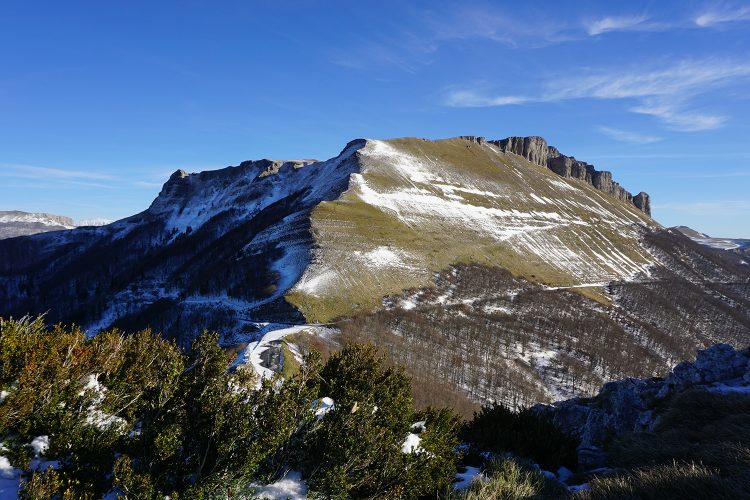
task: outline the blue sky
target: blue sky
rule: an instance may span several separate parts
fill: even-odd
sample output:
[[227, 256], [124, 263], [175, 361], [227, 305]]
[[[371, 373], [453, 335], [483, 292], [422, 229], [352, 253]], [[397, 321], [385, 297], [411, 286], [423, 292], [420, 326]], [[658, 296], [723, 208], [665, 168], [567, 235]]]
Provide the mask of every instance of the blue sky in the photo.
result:
[[563, 152], [615, 172], [615, 178], [634, 193], [644, 189], [652, 195], [655, 219], [666, 225], [685, 224], [716, 236], [750, 237], [750, 2], [665, 1], [593, 2], [580, 1], [520, 2], [189, 2], [41, 2], [3, 2], [0, 11], [0, 209], [54, 212], [79, 219], [124, 217], [147, 208], [172, 170], [208, 170], [260, 158], [329, 158], [353, 138], [413, 136], [439, 138], [469, 134], [500, 138], [510, 135], [542, 135]]

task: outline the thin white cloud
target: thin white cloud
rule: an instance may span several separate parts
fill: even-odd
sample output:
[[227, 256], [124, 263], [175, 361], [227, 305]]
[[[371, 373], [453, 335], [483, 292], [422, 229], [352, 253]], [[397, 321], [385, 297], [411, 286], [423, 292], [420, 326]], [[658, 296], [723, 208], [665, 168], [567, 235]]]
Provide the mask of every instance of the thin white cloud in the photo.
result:
[[662, 139], [656, 136], [639, 133], [606, 126], [600, 126], [598, 129], [601, 133], [615, 140], [623, 142], [646, 144], [658, 142]]
[[553, 17], [540, 12], [528, 12], [526, 17], [510, 10], [487, 6], [479, 7], [474, 5], [461, 8], [441, 11], [433, 11], [421, 16], [427, 26], [428, 36], [432, 41], [431, 46], [436, 47], [439, 43], [456, 40], [479, 39], [490, 40], [510, 47], [536, 48], [580, 38], [580, 27], [558, 17]]
[[681, 174], [675, 177], [681, 178], [700, 179], [732, 178], [743, 177], [750, 177], [750, 171], [736, 171], [734, 172], [718, 172], [702, 174]]
[[684, 110], [679, 106], [664, 100], [660, 102], [658, 100], [652, 104], [647, 103], [629, 108], [632, 112], [654, 116], [669, 125], [672, 129], [689, 132], [716, 129], [722, 126], [727, 118], [723, 116], [713, 115]]
[[567, 20], [537, 11], [515, 12], [489, 5], [476, 5], [466, 6], [453, 4], [448, 7], [433, 6], [426, 10], [406, 10], [404, 16], [386, 36], [350, 41], [344, 46], [333, 49], [331, 56], [332, 64], [355, 70], [369, 70], [373, 68], [392, 67], [408, 73], [416, 73], [419, 69], [435, 60], [435, 52], [444, 46], [467, 40], [483, 40], [513, 48], [538, 48], [586, 37], [579, 20]]
[[694, 14], [669, 17], [645, 13], [601, 14], [598, 18], [574, 13], [564, 15], [535, 8], [528, 3], [528, 8], [509, 9], [482, 3], [469, 5], [451, 4], [442, 7], [434, 5], [427, 9], [405, 9], [388, 31], [389, 35], [351, 40], [343, 46], [332, 49], [331, 63], [351, 69], [364, 70], [381, 67], [394, 67], [408, 73], [415, 73], [435, 60], [435, 52], [444, 46], [467, 40], [483, 40], [518, 49], [540, 48], [562, 43], [579, 41], [613, 32], [658, 32], [674, 30], [701, 29], [727, 25], [734, 22], [750, 20], [750, 5], [725, 4]]
[[25, 165], [6, 163], [0, 163], [0, 176], [36, 179], [44, 180], [55, 179], [73, 179], [96, 180], [116, 180], [116, 177], [106, 174], [93, 171], [87, 171], [71, 170]]
[[453, 107], [485, 107], [536, 102], [552, 102], [576, 99], [630, 100], [636, 102], [629, 110], [636, 113], [654, 116], [675, 130], [692, 131], [719, 128], [724, 122], [726, 117], [696, 112], [690, 108], [691, 99], [714, 90], [750, 78], [750, 61], [701, 59], [683, 61], [664, 67], [633, 68], [627, 71], [617, 70], [602, 70], [574, 78], [551, 76], [545, 78], [538, 93], [527, 95], [491, 95], [484, 91], [467, 88], [450, 90], [444, 98], [444, 104]]
[[665, 25], [650, 23], [648, 17], [644, 15], [630, 15], [632, 16], [605, 17], [584, 23], [586, 30], [589, 35], [594, 36], [604, 33], [614, 31], [649, 31], [665, 27]]
[[476, 91], [470, 90], [456, 90], [447, 96], [445, 104], [450, 107], [487, 107], [513, 105], [523, 104], [528, 102], [533, 99], [522, 96], [507, 95], [494, 97], [488, 96]]
[[696, 26], [703, 28], [709, 28], [728, 23], [743, 21], [750, 21], [750, 5], [739, 6], [735, 5], [724, 5], [705, 11], [693, 19]]

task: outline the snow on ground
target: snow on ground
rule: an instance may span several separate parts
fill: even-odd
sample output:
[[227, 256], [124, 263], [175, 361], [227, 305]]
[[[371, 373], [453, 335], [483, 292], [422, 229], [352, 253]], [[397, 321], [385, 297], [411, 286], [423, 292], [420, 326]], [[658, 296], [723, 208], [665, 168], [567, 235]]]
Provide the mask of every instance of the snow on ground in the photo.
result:
[[508, 307], [500, 305], [492, 304], [487, 304], [482, 307], [483, 311], [488, 314], [495, 314], [500, 313], [509, 315], [512, 314], [512, 310]]
[[417, 431], [421, 433], [426, 431], [426, 421], [420, 421], [411, 425], [410, 429], [414, 431]]
[[21, 470], [12, 466], [6, 457], [0, 455], [0, 500], [15, 500], [17, 497], [17, 492], [20, 484]]
[[274, 500], [301, 500], [307, 498], [308, 485], [302, 480], [301, 473], [297, 471], [289, 471], [284, 477], [275, 482], [266, 485], [252, 484], [251, 486], [254, 490], [252, 498]]
[[548, 291], [565, 289], [586, 288], [600, 288], [605, 286], [610, 282], [598, 282], [594, 283], [587, 283], [574, 285], [564, 286], [543, 286], [545, 290], [550, 290]]
[[[20, 485], [21, 477], [23, 471], [19, 468], [13, 467], [7, 457], [0, 455], [0, 500], [8, 500], [17, 498], [17, 492]], [[43, 471], [49, 468], [58, 469], [60, 465], [59, 461], [47, 459], [43, 457], [49, 447], [49, 436], [45, 435], [41, 435], [33, 438], [28, 445], [33, 450], [33, 455], [29, 463], [29, 470]], [[0, 444], [0, 451], [5, 451], [4, 445]]]
[[93, 218], [91, 219], [84, 219], [77, 221], [76, 226], [81, 226], [98, 227], [110, 224], [114, 222], [114, 221], [110, 219], [98, 218]]
[[402, 267], [405, 265], [400, 254], [404, 252], [395, 252], [387, 246], [380, 246], [367, 252], [356, 251], [352, 252], [353, 257], [361, 258], [372, 267], [378, 268], [393, 267]]
[[[230, 209], [234, 210], [237, 218], [249, 219], [267, 207], [297, 192], [307, 190], [305, 198], [320, 200], [328, 197], [333, 186], [338, 185], [338, 181], [347, 175], [348, 171], [339, 167], [350, 158], [361, 147], [362, 143], [352, 143], [337, 157], [326, 161], [292, 160], [279, 163], [279, 170], [271, 175], [261, 175], [268, 164], [256, 163], [234, 167], [238, 170], [221, 172], [225, 175], [188, 174], [179, 181], [190, 188], [192, 202], [187, 205], [181, 202], [184, 195], [182, 190], [165, 189], [148, 210], [166, 218], [166, 232], [174, 232], [172, 239], [189, 230], [194, 231], [217, 215]], [[236, 198], [242, 198], [242, 203], [238, 202]]]
[[30, 445], [36, 456], [38, 457], [42, 455], [46, 452], [49, 447], [49, 436], [45, 435], [41, 435], [36, 437], [32, 439]]
[[551, 178], [547, 180], [551, 185], [557, 188], [570, 191], [580, 191], [580, 189], [574, 186], [569, 182], [567, 182], [561, 179]]
[[[631, 236], [635, 242], [638, 236], [632, 226], [640, 220], [605, 197], [592, 198], [584, 204], [570, 198], [570, 191], [579, 189], [562, 180], [551, 179], [550, 187], [568, 191], [555, 199], [532, 193], [525, 195], [507, 193], [507, 186], [488, 179], [481, 188], [472, 185], [477, 179], [461, 178], [452, 167], [428, 158], [412, 156], [382, 141], [369, 141], [360, 154], [377, 168], [388, 168], [406, 180], [404, 187], [384, 189], [370, 183], [364, 173], [351, 174], [351, 190], [364, 202], [384, 210], [408, 226], [419, 226], [435, 224], [454, 226], [461, 231], [472, 231], [481, 236], [504, 242], [523, 255], [530, 253], [582, 280], [594, 278], [609, 280], [627, 278], [641, 271], [644, 264], [633, 260], [615, 248], [601, 246], [597, 240], [608, 241], [600, 232], [594, 239], [587, 232], [591, 227], [590, 221], [581, 218], [580, 211], [597, 214], [601, 219], [600, 224], [618, 228], [620, 236]], [[574, 249], [554, 235], [553, 231], [566, 226], [578, 236]], [[531, 200], [536, 204], [525, 210], [511, 209], [513, 196]], [[474, 199], [460, 197], [460, 193], [479, 194], [485, 199], [478, 205]], [[577, 226], [584, 228], [578, 235]], [[505, 200], [504, 204], [494, 200]], [[590, 259], [592, 253], [597, 259]]]
[[692, 240], [696, 242], [716, 249], [727, 250], [731, 250], [750, 245], [750, 240], [746, 240], [725, 238], [713, 238], [709, 237], [705, 238], [693, 237]]
[[78, 395], [83, 395], [90, 390], [94, 392], [93, 398], [86, 417], [86, 422], [90, 425], [94, 426], [101, 431], [107, 430], [113, 427], [124, 427], [127, 422], [122, 418], [106, 413], [98, 408], [99, 404], [104, 400], [107, 389], [99, 383], [97, 374], [89, 374], [82, 390]]
[[469, 466], [465, 466], [465, 471], [457, 473], [456, 476], [457, 481], [453, 485], [454, 490], [463, 490], [468, 489], [474, 479], [485, 481], [489, 479], [481, 472], [480, 467]]
[[38, 223], [50, 226], [63, 227], [71, 230], [75, 225], [66, 224], [59, 219], [52, 215], [43, 213], [12, 212], [0, 214], [0, 223]]
[[259, 376], [256, 384], [259, 388], [262, 379], [270, 378], [274, 375], [274, 371], [263, 365], [262, 353], [272, 348], [274, 343], [281, 341], [285, 337], [303, 331], [313, 331], [321, 336], [328, 335], [330, 328], [318, 325], [300, 325], [290, 326], [281, 324], [271, 323], [263, 328], [257, 335], [261, 338], [255, 342], [250, 342], [240, 354], [234, 363], [235, 366], [243, 364], [250, 364]]
[[421, 453], [425, 451], [420, 445], [421, 441], [419, 434], [426, 430], [426, 421], [420, 421], [411, 425], [410, 428], [413, 432], [409, 433], [406, 437], [402, 445], [401, 451], [406, 454], [415, 453]]
[[319, 400], [313, 401], [311, 409], [314, 411], [314, 415], [319, 419], [323, 418], [327, 413], [335, 408], [335, 404], [333, 400], [329, 397], [324, 397]]
[[338, 278], [338, 273], [329, 269], [312, 272], [314, 268], [310, 267], [295, 286], [296, 290], [315, 296], [321, 296]]
[[418, 435], [413, 433], [409, 433], [404, 441], [402, 445], [401, 451], [406, 454], [415, 453], [422, 451], [420, 444], [422, 439]]

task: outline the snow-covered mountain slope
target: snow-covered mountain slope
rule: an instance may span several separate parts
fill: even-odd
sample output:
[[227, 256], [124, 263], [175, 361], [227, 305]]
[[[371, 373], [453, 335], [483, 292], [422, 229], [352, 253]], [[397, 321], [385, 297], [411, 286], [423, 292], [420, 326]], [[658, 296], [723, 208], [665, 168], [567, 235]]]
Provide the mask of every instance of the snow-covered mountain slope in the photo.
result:
[[68, 217], [61, 216], [44, 213], [33, 213], [18, 211], [0, 211], [0, 239], [16, 237], [50, 231], [55, 231], [67, 229], [71, 229], [75, 227], [74, 221]]
[[724, 238], [716, 237], [712, 237], [694, 230], [685, 226], [678, 226], [672, 229], [677, 230], [698, 243], [714, 248], [724, 250], [733, 250], [746, 251], [750, 250], [750, 239]]
[[[385, 299], [383, 310], [342, 323], [342, 338], [350, 342], [371, 341], [382, 347], [395, 363], [403, 365], [413, 378], [416, 394], [431, 394], [446, 384], [458, 388], [468, 399], [480, 403], [496, 401], [515, 406], [593, 394], [601, 384], [624, 377], [647, 377], [665, 373], [680, 360], [692, 358], [695, 349], [723, 342], [742, 347], [750, 345], [750, 272], [738, 254], [705, 248], [675, 231], [663, 230], [647, 234], [642, 242], [659, 261], [648, 278], [613, 282], [602, 288], [608, 299], [607, 304], [582, 296], [577, 288], [552, 287], [535, 284], [494, 267], [461, 265], [436, 274], [430, 287], [411, 289]], [[428, 404], [444, 404], [451, 399], [428, 400]]]
[[309, 263], [312, 240], [309, 229], [309, 213], [319, 202], [336, 198], [347, 186], [350, 173], [359, 168], [355, 153], [365, 142], [354, 141], [337, 157], [324, 162], [259, 160], [220, 170], [193, 174], [174, 172], [148, 210], [112, 224], [5, 241], [0, 248], [0, 315], [48, 312], [49, 321], [74, 321], [93, 333], [114, 324], [133, 329], [150, 325], [186, 342], [206, 327], [230, 334], [252, 329], [257, 319], [303, 320], [300, 314], [283, 299], [284, 293], [292, 287]]
[[502, 267], [535, 281], [557, 286], [596, 285], [646, 274], [655, 260], [639, 242], [644, 232], [657, 228], [658, 224], [632, 204], [615, 198], [578, 179], [564, 178], [513, 153], [505, 153], [493, 144], [459, 138], [439, 141], [408, 139], [369, 141], [358, 153], [362, 168], [351, 177], [348, 189], [337, 199], [318, 205], [311, 216], [316, 243], [312, 263], [288, 298], [301, 309], [307, 318], [322, 321], [377, 306], [383, 296], [408, 288], [429, 285], [433, 273], [457, 262], [472, 262]]
[[559, 153], [540, 138], [508, 141], [488, 141], [465, 138], [432, 141], [409, 138], [392, 140], [359, 140], [350, 142], [339, 156], [326, 161], [253, 161], [219, 170], [198, 173], [174, 172], [148, 210], [111, 224], [0, 241], [0, 316], [48, 312], [48, 321], [76, 322], [91, 332], [113, 325], [128, 329], [150, 326], [186, 343], [205, 327], [221, 331], [227, 339], [251, 338], [260, 322], [324, 322], [381, 308], [385, 297], [409, 289], [431, 287], [435, 273], [464, 262], [505, 269], [529, 282], [557, 288], [572, 287], [607, 307], [611, 300], [601, 287], [613, 281], [643, 280], [661, 264], [659, 258], [643, 239], [660, 226], [648, 216], [647, 194], [632, 196], [611, 180], [611, 175]]

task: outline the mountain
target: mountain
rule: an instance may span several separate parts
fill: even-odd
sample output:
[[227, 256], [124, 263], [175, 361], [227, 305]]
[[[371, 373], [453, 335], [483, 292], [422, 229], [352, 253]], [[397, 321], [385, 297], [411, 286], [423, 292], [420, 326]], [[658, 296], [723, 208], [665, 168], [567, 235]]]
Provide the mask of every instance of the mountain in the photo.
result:
[[33, 213], [18, 211], [0, 211], [0, 239], [4, 239], [50, 231], [56, 231], [75, 228], [75, 224], [72, 218], [44, 213]]
[[[92, 333], [113, 325], [129, 330], [150, 326], [186, 346], [204, 327], [221, 331], [225, 345], [256, 341], [250, 346], [279, 349], [280, 334], [268, 343], [259, 338], [277, 325], [334, 323], [342, 338], [322, 340], [336, 343], [355, 338], [376, 340], [390, 356], [405, 365], [424, 394], [476, 401], [499, 400], [519, 404], [593, 392], [603, 382], [617, 377], [658, 373], [708, 343], [737, 341], [750, 335], [749, 269], [737, 256], [702, 247], [676, 231], [665, 230], [650, 217], [650, 201], [646, 192], [633, 196], [612, 180], [612, 174], [558, 152], [539, 137], [492, 140], [469, 136], [435, 141], [413, 138], [351, 141], [337, 157], [328, 160], [248, 161], [234, 167], [198, 173], [174, 172], [148, 210], [108, 225], [0, 241], [0, 316], [47, 312], [48, 322], [76, 322]], [[429, 391], [429, 384], [441, 384], [441, 391]]]
[[698, 243], [714, 248], [725, 250], [734, 250], [741, 252], [750, 253], [750, 239], [720, 238], [711, 237], [703, 233], [694, 230], [686, 226], [678, 226], [672, 229], [677, 230]]

